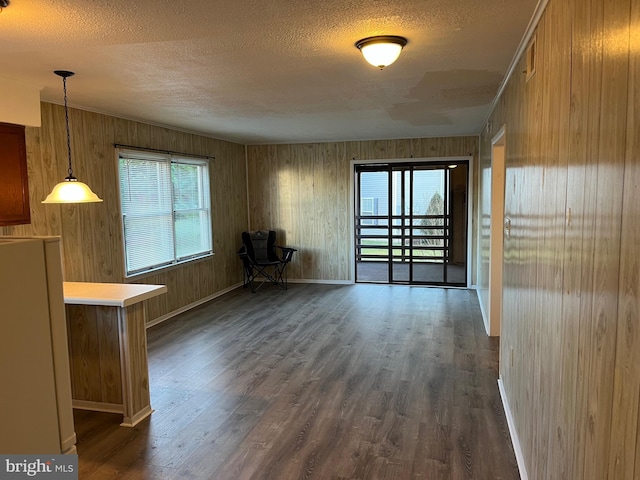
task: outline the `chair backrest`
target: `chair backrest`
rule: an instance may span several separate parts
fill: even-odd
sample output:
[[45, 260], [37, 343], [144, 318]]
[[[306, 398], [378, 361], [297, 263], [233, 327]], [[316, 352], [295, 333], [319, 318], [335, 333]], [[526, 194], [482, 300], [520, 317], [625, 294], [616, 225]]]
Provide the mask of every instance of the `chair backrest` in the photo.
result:
[[272, 230], [268, 231], [264, 230], [259, 230], [257, 231], [243, 232], [242, 237], [243, 245], [245, 246], [247, 255], [256, 263], [279, 261], [275, 248], [276, 232]]

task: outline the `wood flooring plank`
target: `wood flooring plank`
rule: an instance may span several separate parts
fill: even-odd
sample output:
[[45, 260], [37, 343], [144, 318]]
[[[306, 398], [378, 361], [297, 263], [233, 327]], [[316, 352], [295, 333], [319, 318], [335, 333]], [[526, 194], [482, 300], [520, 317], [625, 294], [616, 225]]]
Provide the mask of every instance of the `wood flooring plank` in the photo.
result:
[[75, 411], [81, 478], [89, 480], [106, 478], [143, 479], [255, 479], [390, 479], [519, 478], [496, 383], [498, 344], [486, 338], [474, 291], [370, 285], [342, 286], [295, 284], [286, 291], [266, 287], [255, 294], [241, 288], [148, 330], [150, 386], [154, 414], [133, 428], [119, 427], [113, 415]]

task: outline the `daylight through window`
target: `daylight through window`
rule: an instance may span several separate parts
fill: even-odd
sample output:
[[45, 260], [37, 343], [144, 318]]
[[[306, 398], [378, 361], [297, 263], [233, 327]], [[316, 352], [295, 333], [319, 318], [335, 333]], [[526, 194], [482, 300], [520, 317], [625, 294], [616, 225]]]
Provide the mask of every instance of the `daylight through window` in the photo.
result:
[[121, 208], [124, 242], [126, 276], [156, 269], [212, 254], [212, 237], [208, 159], [189, 158], [166, 154], [150, 152], [118, 150], [118, 162]]

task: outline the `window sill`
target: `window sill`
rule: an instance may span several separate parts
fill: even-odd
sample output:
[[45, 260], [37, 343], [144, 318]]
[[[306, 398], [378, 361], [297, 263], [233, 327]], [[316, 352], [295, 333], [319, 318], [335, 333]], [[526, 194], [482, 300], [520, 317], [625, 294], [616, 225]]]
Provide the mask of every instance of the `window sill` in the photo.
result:
[[160, 267], [129, 275], [125, 275], [124, 279], [125, 283], [132, 283], [141, 279], [170, 271], [192, 265], [196, 263], [207, 261], [212, 259], [216, 252], [208, 254], [183, 261], [179, 263], [169, 265]]

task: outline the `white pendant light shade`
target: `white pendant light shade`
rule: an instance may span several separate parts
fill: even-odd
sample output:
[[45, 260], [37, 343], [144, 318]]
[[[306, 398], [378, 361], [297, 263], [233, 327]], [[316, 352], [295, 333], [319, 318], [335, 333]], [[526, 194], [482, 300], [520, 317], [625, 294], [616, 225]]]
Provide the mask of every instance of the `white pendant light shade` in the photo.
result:
[[54, 186], [52, 191], [42, 203], [48, 204], [61, 203], [83, 203], [102, 202], [103, 200], [98, 197], [85, 183], [81, 182], [74, 178], [68, 178]]
[[407, 42], [405, 38], [397, 36], [379, 36], [375, 37], [368, 37], [357, 42], [355, 46], [361, 51], [366, 61], [372, 65], [382, 69], [396, 61]]
[[103, 202], [86, 184], [77, 180], [73, 175], [69, 121], [67, 98], [66, 79], [74, 75], [74, 72], [59, 70], [53, 72], [63, 79], [64, 102], [68, 161], [68, 176], [61, 182], [54, 186], [53, 190], [41, 203], [48, 204], [71, 203], [88, 203]]

